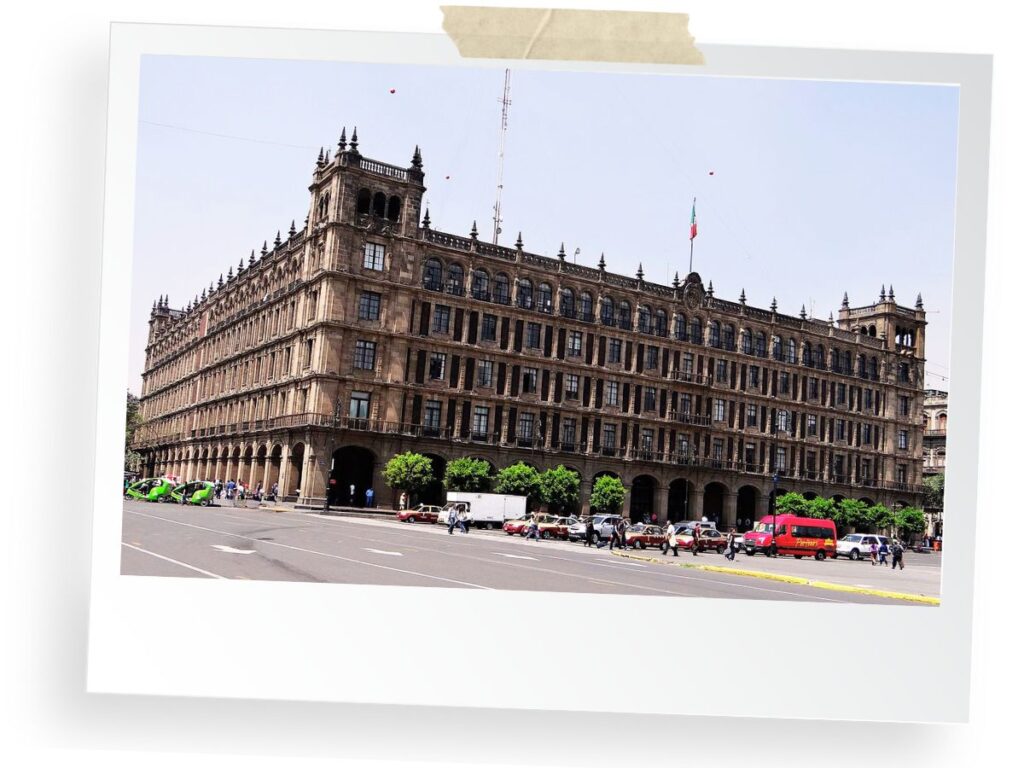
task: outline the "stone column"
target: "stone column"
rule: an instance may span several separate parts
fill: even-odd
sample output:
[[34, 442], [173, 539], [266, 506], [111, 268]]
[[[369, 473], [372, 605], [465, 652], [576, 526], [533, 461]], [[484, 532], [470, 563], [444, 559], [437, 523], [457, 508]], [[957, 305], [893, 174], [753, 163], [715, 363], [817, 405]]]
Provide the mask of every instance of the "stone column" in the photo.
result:
[[704, 489], [699, 486], [695, 486], [690, 496], [688, 507], [688, 514], [686, 519], [699, 521], [703, 517], [704, 503]]
[[667, 486], [663, 484], [659, 484], [654, 493], [653, 506], [652, 513], [656, 515], [657, 524], [663, 525], [668, 518], [668, 500], [669, 490]]
[[330, 469], [328, 458], [321, 467], [321, 460], [313, 451], [310, 445], [307, 445], [300, 498], [322, 502], [325, 497], [328, 476]]
[[723, 530], [727, 531], [730, 527], [735, 527], [737, 523], [737, 511], [738, 493], [724, 493], [723, 500]]
[[620, 513], [624, 516], [628, 516], [629, 512], [631, 500], [631, 485], [624, 485], [625, 489], [622, 512]]
[[590, 514], [590, 498], [593, 488], [593, 483], [589, 480], [581, 480], [580, 487], [580, 515], [586, 515]]
[[294, 489], [292, 486], [292, 471], [291, 454], [290, 449], [282, 451], [281, 463], [278, 480], [279, 488], [279, 495], [282, 497], [292, 495]]

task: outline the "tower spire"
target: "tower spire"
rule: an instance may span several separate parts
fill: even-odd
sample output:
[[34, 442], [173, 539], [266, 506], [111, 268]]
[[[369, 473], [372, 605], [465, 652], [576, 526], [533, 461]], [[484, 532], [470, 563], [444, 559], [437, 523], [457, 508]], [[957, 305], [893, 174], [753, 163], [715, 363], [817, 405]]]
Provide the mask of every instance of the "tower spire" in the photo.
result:
[[502, 100], [502, 110], [499, 137], [498, 170], [493, 220], [493, 244], [497, 245], [499, 236], [501, 232], [502, 217], [501, 212], [501, 199], [503, 187], [503, 171], [505, 140], [508, 122], [508, 107], [511, 103], [509, 98], [510, 88], [510, 70], [505, 68], [504, 86]]
[[343, 126], [338, 142], [336, 155], [340, 155], [346, 151], [346, 143], [347, 145], [345, 128]]

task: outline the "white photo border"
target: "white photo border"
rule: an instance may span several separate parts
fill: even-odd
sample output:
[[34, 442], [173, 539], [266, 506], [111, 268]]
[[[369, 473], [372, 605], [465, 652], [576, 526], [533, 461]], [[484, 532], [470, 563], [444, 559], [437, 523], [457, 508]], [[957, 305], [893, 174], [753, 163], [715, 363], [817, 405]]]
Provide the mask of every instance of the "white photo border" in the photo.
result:
[[[87, 691], [111, 693], [575, 711], [933, 722], [966, 722], [969, 698], [981, 361], [991, 95], [991, 56], [705, 45], [706, 67], [575, 62], [463, 60], [445, 35], [131, 24], [114, 24], [111, 33], [94, 512]], [[372, 62], [396, 64], [647, 73], [685, 75], [943, 84], [960, 89], [951, 369], [946, 509], [940, 607], [808, 603], [136, 577], [120, 576], [122, 427], [129, 333], [140, 60], [144, 54]], [[440, 649], [453, 637], [471, 638], [474, 646], [493, 647], [518, 658], [524, 648], [571, 647], [573, 663], [531, 674], [499, 657], [451, 666], [406, 650], [414, 637], [422, 647]], [[647, 648], [654, 675], [627, 678], [614, 674], [608, 650]], [[713, 672], [681, 663], [689, 655], [720, 659], [733, 672], [756, 655], [750, 684], [724, 684]], [[885, 689], [853, 685], [834, 695], [841, 660], [867, 665]], [[667, 685], [662, 668], [669, 652], [680, 660], [680, 673]]]

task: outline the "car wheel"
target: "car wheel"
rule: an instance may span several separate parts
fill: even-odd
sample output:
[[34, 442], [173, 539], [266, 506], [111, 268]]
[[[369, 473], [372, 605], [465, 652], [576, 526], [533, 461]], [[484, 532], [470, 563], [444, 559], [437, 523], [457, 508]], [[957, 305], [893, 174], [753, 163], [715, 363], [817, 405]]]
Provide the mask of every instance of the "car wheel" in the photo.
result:
[[405, 522], [411, 524], [415, 523], [415, 518], [412, 516], [410, 516], [406, 518]]
[[718, 554], [724, 554], [725, 550], [725, 548], [723, 545], [719, 545], [716, 550]]
[[826, 558], [826, 554], [824, 550], [818, 550], [815, 555], [815, 559], [818, 561], [822, 561]]
[[513, 535], [512, 531], [506, 531], [506, 532], [508, 536], [512, 536]]
[[158, 497], [157, 501], [159, 502], [157, 503], [166, 503], [167, 499], [166, 495], [163, 495]]
[[858, 549], [854, 549], [850, 551], [849, 556], [850, 560], [856, 561], [861, 559], [860, 553]]
[[550, 538], [550, 534], [547, 530], [541, 533], [541, 538], [546, 540]]
[[632, 542], [631, 547], [634, 549], [639, 549], [641, 544], [637, 541], [633, 541], [635, 542]]
[[643, 542], [639, 542], [639, 546], [640, 548], [645, 550], [647, 548], [647, 544]]
[[200, 501], [200, 506], [205, 507], [209, 507], [211, 503], [209, 499], [204, 499]]
[[798, 559], [796, 560], [802, 559], [803, 555], [794, 555], [794, 559]]

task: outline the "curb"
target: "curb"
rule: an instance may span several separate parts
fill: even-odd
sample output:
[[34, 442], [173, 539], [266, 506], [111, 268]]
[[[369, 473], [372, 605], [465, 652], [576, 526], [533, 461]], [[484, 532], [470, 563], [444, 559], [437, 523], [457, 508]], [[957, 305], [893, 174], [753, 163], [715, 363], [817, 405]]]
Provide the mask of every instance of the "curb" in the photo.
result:
[[669, 562], [653, 557], [635, 555], [628, 553], [614, 552], [616, 556], [631, 559], [697, 570], [757, 578], [824, 589], [921, 603], [931, 605], [940, 605], [940, 599], [919, 594], [903, 593], [814, 580], [806, 578], [721, 566]]

